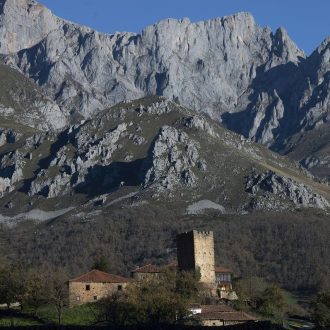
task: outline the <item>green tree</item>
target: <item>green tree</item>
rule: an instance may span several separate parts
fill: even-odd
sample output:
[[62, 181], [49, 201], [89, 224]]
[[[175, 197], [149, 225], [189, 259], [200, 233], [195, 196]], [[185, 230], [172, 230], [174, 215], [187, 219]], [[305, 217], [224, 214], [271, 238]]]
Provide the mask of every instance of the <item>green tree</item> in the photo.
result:
[[21, 266], [15, 265], [8, 265], [0, 270], [0, 302], [6, 304], [9, 310], [11, 303], [20, 303], [22, 308], [24, 300], [26, 293], [26, 279], [23, 271]]
[[262, 293], [269, 285], [264, 279], [256, 276], [252, 276], [250, 277], [235, 279], [233, 283], [233, 289], [237, 294], [239, 299], [233, 303], [236, 309], [243, 310], [248, 310], [251, 308], [255, 309], [257, 301]]
[[199, 285], [200, 273], [198, 272], [189, 272], [181, 271], [183, 272], [178, 272], [176, 276], [176, 291], [182, 299], [193, 300], [197, 297], [198, 293]]
[[47, 302], [47, 298], [49, 294], [49, 290], [47, 282], [45, 276], [45, 274], [39, 271], [35, 270], [31, 270], [27, 272], [26, 285], [26, 291], [24, 297], [24, 306], [31, 308], [34, 315], [36, 315], [38, 308], [45, 304]]
[[330, 327], [330, 291], [327, 292], [318, 294], [312, 301], [310, 305], [311, 313], [312, 318], [317, 325], [324, 328]]
[[259, 296], [256, 300], [256, 308], [258, 312], [268, 317], [282, 317], [284, 312], [286, 308], [285, 293], [281, 288], [274, 284], [272, 284], [259, 294]]
[[95, 259], [94, 265], [93, 263], [92, 269], [96, 269], [105, 272], [109, 272], [110, 270], [109, 263], [106, 257], [102, 256], [100, 256], [96, 261]]
[[99, 322], [109, 324], [114, 328], [119, 327], [131, 326], [140, 323], [139, 311], [136, 305], [128, 301], [126, 294], [116, 292], [108, 298], [102, 300], [98, 303], [99, 311], [99, 315], [97, 318]]
[[189, 313], [188, 308], [189, 304], [194, 301], [197, 294], [196, 288], [198, 283], [194, 275], [187, 272], [183, 272], [177, 274], [173, 271], [167, 271], [157, 277], [133, 284], [127, 288], [125, 294], [112, 296], [100, 303], [101, 313], [106, 320], [114, 326], [137, 325], [155, 326], [169, 324], [180, 324], [186, 322]]

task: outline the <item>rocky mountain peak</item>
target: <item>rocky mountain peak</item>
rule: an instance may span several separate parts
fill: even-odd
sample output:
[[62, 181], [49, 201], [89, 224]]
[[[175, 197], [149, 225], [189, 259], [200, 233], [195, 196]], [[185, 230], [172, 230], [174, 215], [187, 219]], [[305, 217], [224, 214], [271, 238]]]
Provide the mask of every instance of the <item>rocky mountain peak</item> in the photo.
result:
[[[301, 53], [285, 33], [281, 29], [274, 39], [270, 29], [258, 26], [251, 14], [244, 12], [225, 17], [193, 23], [187, 18], [181, 20], [166, 19], [144, 29], [141, 34], [127, 33], [117, 33], [112, 36], [97, 33], [80, 26], [57, 18], [47, 9], [34, 2], [25, 1], [23, 6], [19, 6], [19, 0], [13, 0], [10, 7], [4, 11], [0, 28], [0, 37], [3, 41], [0, 50], [3, 54], [12, 54], [11, 58], [5, 60], [36, 81], [60, 106], [64, 112], [89, 117], [106, 107], [122, 101], [134, 99], [148, 95], [162, 95], [194, 109], [202, 109], [216, 119], [223, 113], [240, 111], [238, 96], [245, 94], [256, 75], [257, 68], [267, 63], [271, 63], [270, 67], [292, 61], [297, 62]], [[276, 60], [272, 61], [275, 53]], [[203, 85], [201, 89], [195, 87]]]
[[1, 16], [0, 17], [0, 38], [1, 42], [0, 51], [3, 54], [11, 54], [34, 46], [47, 36], [49, 32], [56, 28], [59, 20], [44, 6], [33, 0], [2, 0], [0, 3]]
[[274, 35], [274, 44], [273, 49], [277, 56], [284, 59], [288, 62], [297, 62], [305, 58], [305, 55], [303, 51], [299, 49], [289, 36], [287, 31], [283, 27], [279, 27], [276, 31]]
[[324, 52], [326, 50], [330, 48], [330, 36], [329, 36], [325, 38], [321, 44], [317, 49], [316, 52], [318, 52], [320, 54]]
[[[56, 103], [68, 125], [79, 122], [83, 118], [92, 118], [103, 110], [121, 102], [137, 99], [150, 95], [163, 96], [198, 112], [203, 112], [226, 125], [230, 129], [278, 151], [285, 151], [288, 139], [304, 130], [318, 127], [328, 120], [330, 78], [329, 73], [329, 38], [308, 59], [291, 39], [283, 27], [273, 33], [270, 29], [259, 26], [251, 14], [244, 12], [225, 17], [192, 23], [189, 19], [166, 19], [144, 29], [141, 34], [122, 32], [109, 35], [96, 32], [91, 29], [57, 18], [45, 7], [32, 0], [0, 1], [2, 8], [0, 16], [0, 52], [3, 63], [16, 69], [36, 82], [42, 89], [46, 96]], [[45, 111], [46, 122], [53, 121], [55, 110], [50, 115]], [[48, 127], [55, 126], [47, 122]]]
[[318, 73], [322, 75], [326, 74], [330, 69], [330, 35], [329, 37], [325, 39], [319, 47], [311, 54], [310, 59], [309, 59], [312, 64], [311, 69]]

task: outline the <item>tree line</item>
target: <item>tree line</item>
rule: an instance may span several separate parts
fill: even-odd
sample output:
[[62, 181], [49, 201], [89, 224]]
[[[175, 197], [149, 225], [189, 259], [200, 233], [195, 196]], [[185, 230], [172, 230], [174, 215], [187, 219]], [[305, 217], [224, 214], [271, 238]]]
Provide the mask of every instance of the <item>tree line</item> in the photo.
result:
[[218, 264], [225, 265], [233, 270], [235, 275], [245, 277], [255, 274], [290, 290], [306, 290], [316, 292], [322, 289], [330, 289], [329, 279], [330, 275], [330, 246], [328, 242], [330, 231], [328, 216], [313, 210], [282, 213], [258, 213], [243, 215], [224, 215], [214, 214], [184, 217], [167, 208], [160, 205], [156, 208], [151, 205], [142, 210], [135, 208], [124, 208], [112, 209], [95, 216], [92, 221], [87, 222], [80, 218], [70, 219], [63, 218], [37, 225], [27, 222], [13, 228], [0, 227], [0, 236], [4, 243], [0, 248], [0, 254], [7, 256], [11, 260], [18, 260], [22, 263], [39, 267], [48, 263], [64, 268], [73, 277], [83, 272], [101, 254], [111, 260], [109, 271], [127, 276], [133, 268], [149, 263], [164, 264], [176, 259], [176, 248], [174, 240], [178, 233], [193, 229], [214, 231], [216, 259]]

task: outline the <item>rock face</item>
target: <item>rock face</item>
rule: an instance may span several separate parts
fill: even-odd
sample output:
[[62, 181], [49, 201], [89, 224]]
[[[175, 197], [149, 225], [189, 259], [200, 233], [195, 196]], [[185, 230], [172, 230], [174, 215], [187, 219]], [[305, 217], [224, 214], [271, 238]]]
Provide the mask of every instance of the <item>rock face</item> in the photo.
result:
[[[104, 174], [107, 166], [111, 163], [113, 152], [120, 148], [117, 143], [122, 134], [126, 131], [127, 125], [123, 123], [119, 125], [113, 130], [106, 132], [104, 136], [100, 138], [95, 135], [90, 138], [90, 125], [83, 123], [80, 125], [74, 126], [63, 132], [60, 137], [63, 143], [55, 154], [50, 156], [46, 169], [41, 169], [34, 180], [33, 180], [29, 189], [29, 195], [31, 196], [39, 194], [49, 198], [66, 195], [73, 189], [83, 190], [84, 186], [88, 186], [95, 177]], [[102, 180], [101, 185], [105, 185], [109, 179], [106, 177]], [[77, 152], [74, 156], [72, 155], [74, 148]], [[50, 174], [55, 172], [55, 176]]]
[[172, 190], [177, 182], [184, 184], [190, 187], [196, 186], [196, 177], [193, 171], [197, 164], [201, 164], [204, 162], [199, 159], [199, 153], [196, 143], [189, 139], [188, 135], [172, 127], [163, 126], [160, 131], [154, 142], [153, 148], [150, 159], [145, 163], [151, 163], [143, 183], [147, 186], [154, 183], [158, 183], [160, 188]]
[[20, 138], [20, 134], [10, 129], [0, 129], [0, 148], [8, 143], [15, 143]]
[[[120, 122], [116, 127], [105, 131], [100, 135], [99, 130], [102, 126], [101, 132], [109, 124], [103, 115], [96, 124], [92, 121], [84, 122], [80, 125], [73, 126], [61, 134], [62, 145], [55, 154], [50, 156], [47, 168], [40, 170], [36, 177], [31, 183], [29, 190], [29, 196], [40, 195], [51, 198], [68, 194], [72, 188], [81, 191], [90, 191], [93, 180], [102, 178], [101, 182], [97, 180], [98, 184], [105, 189], [112, 189], [129, 182], [128, 178], [117, 173], [121, 171], [120, 164], [114, 165], [114, 154], [125, 147], [118, 141], [125, 141], [131, 143], [137, 147], [149, 144], [148, 155], [138, 167], [139, 171], [136, 175], [139, 184], [145, 188], [152, 186], [157, 192], [174, 191], [176, 186], [181, 184], [191, 187], [195, 186], [197, 180], [194, 171], [202, 172], [206, 170], [205, 160], [199, 158], [198, 143], [189, 138], [186, 133], [171, 126], [162, 126], [151, 144], [145, 137], [141, 127], [134, 129], [138, 134], [132, 132], [133, 122], [126, 122], [127, 112], [123, 109], [119, 113]], [[153, 103], [147, 107], [139, 106], [136, 110], [138, 117], [144, 114], [151, 116], [163, 116], [173, 111], [173, 105], [167, 101]], [[182, 119], [186, 128], [194, 123], [212, 130], [210, 125], [201, 117], [196, 120], [194, 116]], [[126, 156], [127, 165], [134, 158], [133, 154], [128, 160]], [[96, 134], [91, 134], [91, 130], [95, 130]], [[73, 146], [75, 152], [73, 157]], [[50, 175], [57, 172], [55, 176]]]
[[[24, 195], [27, 205], [49, 199], [61, 208], [74, 207], [84, 207], [75, 200], [81, 198], [100, 208], [107, 208], [128, 196], [145, 203], [173, 203], [185, 214], [192, 204], [202, 212], [240, 213], [249, 212], [255, 209], [270, 210], [288, 210], [299, 207], [305, 208], [312, 207], [326, 209], [330, 206], [327, 199], [330, 195], [329, 187], [317, 183], [295, 164], [250, 141], [227, 130], [205, 115], [183, 107], [162, 97], [150, 97], [116, 105], [88, 120], [84, 120], [56, 134], [47, 132], [18, 134], [9, 130], [0, 130], [0, 135], [5, 142], [0, 157], [0, 194], [3, 199], [9, 200], [18, 208], [21, 202], [16, 200], [18, 192]], [[269, 167], [276, 172], [268, 172]]]
[[[241, 13], [228, 17], [192, 24], [187, 18], [181, 21], [168, 19], [146, 28], [141, 34], [123, 33], [112, 35], [104, 35], [91, 30], [56, 18], [35, 2], [24, 0], [27, 4], [20, 7], [20, 12], [27, 12], [23, 23], [16, 27], [14, 22], [6, 25], [5, 19], [16, 14], [17, 1], [5, 1], [3, 15], [4, 25], [15, 35], [20, 33], [21, 38], [15, 41], [15, 46], [11, 46], [11, 38], [4, 33], [2, 52], [7, 55], [6, 62], [17, 67], [37, 82], [63, 107], [69, 112], [75, 111], [87, 117], [99, 110], [127, 99], [135, 99], [145, 95], [163, 95], [196, 110], [202, 109], [216, 118], [224, 113], [238, 112], [246, 108], [246, 100], [242, 103], [242, 96], [250, 87], [257, 75], [290, 62], [297, 64], [304, 55], [289, 38], [282, 28], [273, 35], [269, 29], [259, 27], [249, 13]], [[37, 30], [32, 40], [27, 37], [32, 29]], [[46, 29], [42, 28], [46, 20], [50, 21]], [[27, 47], [26, 40], [31, 40], [31, 46]], [[31, 13], [39, 12], [38, 19]]]
[[18, 151], [14, 151], [0, 156], [0, 196], [2, 196], [6, 193], [13, 191], [15, 188], [15, 184], [20, 181], [24, 179], [22, 169], [24, 165], [24, 158], [22, 154]]
[[0, 91], [0, 127], [11, 127], [11, 128], [23, 125], [27, 127], [34, 128], [38, 130], [57, 130], [61, 129], [67, 125], [68, 120], [54, 101], [45, 95], [41, 88], [35, 83], [18, 72], [4, 65], [0, 65], [1, 86]]
[[0, 37], [1, 41], [0, 50], [1, 54], [6, 54], [15, 53], [23, 49], [27, 49], [32, 47], [38, 43], [53, 30], [58, 27], [59, 19], [53, 16], [51, 12], [40, 4], [33, 0], [1, 0], [0, 7], [2, 14], [0, 20]]
[[[326, 199], [312, 191], [311, 189], [303, 184], [299, 184], [291, 179], [280, 176], [271, 171], [260, 174], [253, 173], [247, 178], [246, 187], [246, 191], [250, 193], [254, 196], [258, 196], [260, 192], [264, 194], [253, 201], [253, 205], [257, 208], [264, 208], [264, 204], [257, 199], [263, 200], [267, 194], [271, 194], [282, 197], [284, 199], [288, 198], [291, 201], [297, 206], [310, 207], [315, 207], [325, 209], [330, 207], [329, 203]], [[278, 206], [276, 204], [273, 206], [275, 210]]]
[[[181, 20], [167, 19], [144, 29], [141, 34], [125, 33], [106, 35], [56, 17], [46, 8], [33, 0], [0, 0], [0, 51], [3, 55], [3, 62], [19, 70], [39, 84], [47, 95], [59, 106], [67, 124], [82, 117], [89, 118], [105, 108], [126, 100], [132, 100], [148, 95], [162, 95], [197, 111], [205, 112], [231, 129], [254, 141], [262, 143], [276, 151], [290, 154], [301, 142], [295, 137], [307, 134], [310, 130], [317, 131], [329, 120], [329, 38], [308, 58], [297, 47], [282, 27], [274, 33], [269, 29], [258, 26], [250, 14], [240, 13], [227, 17], [194, 23], [186, 19]], [[329, 175], [329, 164], [321, 154], [321, 163], [323, 167], [323, 176]], [[55, 111], [45, 108], [50, 117], [48, 122], [55, 122]], [[312, 155], [308, 154], [296, 159], [305, 164], [304, 159]]]

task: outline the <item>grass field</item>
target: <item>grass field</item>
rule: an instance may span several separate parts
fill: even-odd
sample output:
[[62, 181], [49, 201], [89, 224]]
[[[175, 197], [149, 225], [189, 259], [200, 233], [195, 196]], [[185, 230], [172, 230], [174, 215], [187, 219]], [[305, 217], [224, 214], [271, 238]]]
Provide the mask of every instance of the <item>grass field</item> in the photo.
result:
[[[0, 310], [0, 327], [10, 326], [30, 326], [46, 324], [54, 324], [58, 323], [58, 318], [56, 310], [53, 306], [43, 306], [38, 309], [35, 317], [33, 316], [31, 311], [27, 310], [23, 312], [17, 311], [12, 311], [11, 315], [7, 315], [5, 310], [2, 316]], [[65, 308], [62, 315], [61, 325], [76, 325], [87, 326], [95, 324], [97, 320], [96, 310], [93, 305], [85, 305], [72, 308]]]
[[[96, 308], [92, 305], [87, 305], [79, 306], [72, 308], [65, 308], [63, 312], [62, 319], [62, 324], [67, 325], [90, 325], [95, 323], [97, 319], [96, 312]], [[46, 306], [39, 309], [38, 314], [39, 317], [44, 320], [52, 323], [56, 323], [58, 322], [56, 310], [51, 306]]]
[[27, 318], [23, 316], [21, 317], [0, 317], [0, 327], [9, 327], [26, 326], [30, 326], [41, 325], [42, 323], [30, 318]]

